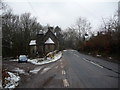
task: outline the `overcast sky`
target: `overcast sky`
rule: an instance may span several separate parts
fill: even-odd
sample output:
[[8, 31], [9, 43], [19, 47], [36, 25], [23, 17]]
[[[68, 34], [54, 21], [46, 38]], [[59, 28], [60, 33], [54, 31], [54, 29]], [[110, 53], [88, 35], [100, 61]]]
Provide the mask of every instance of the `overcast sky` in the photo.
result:
[[91, 23], [94, 30], [102, 23], [102, 17], [104, 18], [108, 18], [114, 15], [118, 8], [118, 1], [120, 0], [19, 0], [21, 1], [15, 0], [4, 0], [12, 9], [15, 15], [16, 14], [21, 14], [27, 12], [31, 13], [31, 15], [37, 17], [38, 21], [39, 22], [43, 25], [45, 25], [49, 24], [53, 26], [59, 26], [63, 29], [64, 29], [75, 24], [76, 19], [79, 17], [84, 17], [88, 19]]

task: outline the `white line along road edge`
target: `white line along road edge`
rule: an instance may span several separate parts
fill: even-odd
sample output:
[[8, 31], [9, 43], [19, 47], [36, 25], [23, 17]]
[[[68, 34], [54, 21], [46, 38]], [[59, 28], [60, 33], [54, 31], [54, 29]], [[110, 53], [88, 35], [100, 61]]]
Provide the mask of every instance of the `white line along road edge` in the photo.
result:
[[88, 62], [97, 66], [101, 68], [104, 68], [102, 66], [98, 64], [93, 62], [94, 61], [89, 61], [84, 58], [82, 59]]
[[102, 66], [98, 64], [91, 61], [90, 63], [91, 63], [101, 68], [104, 68]]

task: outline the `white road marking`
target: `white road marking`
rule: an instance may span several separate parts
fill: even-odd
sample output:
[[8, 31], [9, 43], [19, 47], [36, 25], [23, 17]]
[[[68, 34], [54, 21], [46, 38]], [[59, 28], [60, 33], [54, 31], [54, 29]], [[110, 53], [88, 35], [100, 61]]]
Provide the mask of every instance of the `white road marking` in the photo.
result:
[[92, 64], [93, 64], [101, 68], [104, 68], [102, 66], [98, 64], [91, 61], [89, 61], [84, 58], [82, 59], [84, 60], [91, 63]]
[[57, 69], [58, 67], [59, 66], [54, 67]]
[[76, 54], [73, 54], [78, 57], [80, 57]]
[[69, 83], [68, 83], [67, 79], [64, 79], [63, 81], [64, 87], [69, 87]]
[[62, 71], [62, 75], [65, 75], [66, 73], [63, 69]]
[[89, 62], [89, 61], [84, 58], [82, 59], [86, 61]]
[[102, 66], [98, 64], [91, 61], [91, 63], [101, 68], [104, 68]]

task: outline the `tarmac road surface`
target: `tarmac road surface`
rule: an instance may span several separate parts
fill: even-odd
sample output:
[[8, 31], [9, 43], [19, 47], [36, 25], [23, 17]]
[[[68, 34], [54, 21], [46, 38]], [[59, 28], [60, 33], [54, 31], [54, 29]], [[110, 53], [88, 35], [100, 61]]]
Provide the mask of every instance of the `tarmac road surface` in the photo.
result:
[[[16, 88], [118, 88], [118, 74], [119, 76], [118, 68], [118, 64], [110, 62], [100, 59], [91, 56], [85, 55], [80, 53], [75, 50], [68, 50], [63, 52], [63, 57], [59, 60], [55, 62], [49, 64], [37, 66], [34, 65], [32, 69], [34, 70], [35, 69], [40, 70], [36, 73], [27, 72], [30, 74], [21, 76], [21, 81], [19, 82], [19, 86]], [[27, 68], [28, 66], [32, 67], [33, 66], [28, 65]], [[30, 63], [25, 63], [28, 64]]]

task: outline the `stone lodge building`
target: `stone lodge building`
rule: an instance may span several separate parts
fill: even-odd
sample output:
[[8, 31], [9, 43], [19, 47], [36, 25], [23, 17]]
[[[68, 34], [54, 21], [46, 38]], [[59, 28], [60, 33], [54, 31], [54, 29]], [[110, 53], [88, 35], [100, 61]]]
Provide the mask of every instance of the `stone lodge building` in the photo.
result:
[[37, 56], [42, 57], [43, 57], [48, 53], [55, 50], [59, 50], [59, 41], [57, 37], [56, 38], [56, 33], [53, 32], [53, 28], [49, 27], [46, 33], [43, 32], [43, 30], [40, 30], [36, 37], [36, 40], [31, 40], [29, 44], [30, 46], [30, 56], [33, 57]]

